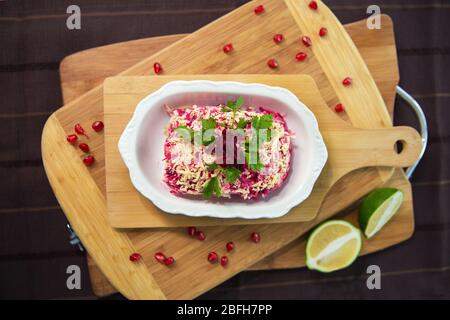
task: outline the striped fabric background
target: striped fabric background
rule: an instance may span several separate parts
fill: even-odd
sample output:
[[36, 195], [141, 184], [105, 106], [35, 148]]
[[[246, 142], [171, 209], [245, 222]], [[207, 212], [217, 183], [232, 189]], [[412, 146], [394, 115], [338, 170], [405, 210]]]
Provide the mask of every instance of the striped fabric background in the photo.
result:
[[[152, 36], [191, 32], [246, 2], [235, 0], [129, 0], [125, 1], [113, 0], [0, 0], [0, 298], [52, 299], [57, 298], [95, 298], [91, 290], [84, 255], [69, 245], [65, 218], [49, 186], [40, 158], [40, 140], [42, 128], [47, 117], [62, 105], [58, 70], [59, 62], [67, 55], [84, 49], [116, 42]], [[393, 248], [358, 259], [351, 268], [329, 275], [323, 275], [302, 269], [281, 271], [243, 272], [200, 298], [219, 299], [236, 298], [303, 299], [338, 298], [343, 299], [388, 298], [450, 298], [450, 153], [450, 77], [450, 0], [327, 0], [326, 2], [344, 23], [365, 18], [367, 5], [374, 3], [393, 18], [396, 32], [402, 86], [415, 97], [423, 107], [429, 122], [430, 140], [428, 149], [412, 180], [416, 218], [416, 230], [412, 239]], [[378, 264], [382, 270], [382, 290], [367, 291], [365, 269], [370, 264]], [[70, 263], [82, 266], [82, 290], [66, 290], [66, 268]], [[66, 7], [71, 4], [80, 5], [82, 12], [82, 30], [70, 31], [66, 28]], [[402, 102], [396, 102], [395, 123], [415, 125], [414, 116]]]

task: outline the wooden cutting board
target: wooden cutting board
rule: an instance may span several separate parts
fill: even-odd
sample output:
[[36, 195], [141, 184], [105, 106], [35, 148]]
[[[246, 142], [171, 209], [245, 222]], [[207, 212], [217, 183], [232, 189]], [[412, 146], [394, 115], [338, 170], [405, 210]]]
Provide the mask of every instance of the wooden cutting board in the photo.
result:
[[[219, 226], [245, 224], [284, 223], [308, 221], [315, 218], [324, 198], [333, 185], [346, 174], [357, 169], [373, 166], [404, 167], [412, 165], [417, 159], [421, 150], [421, 137], [414, 129], [407, 127], [398, 127], [382, 129], [356, 129], [339, 118], [327, 107], [311, 77], [302, 75], [207, 75], [179, 76], [118, 77], [108, 78], [104, 84], [104, 116], [105, 124], [106, 184], [107, 207], [110, 223], [113, 227], [130, 228], [160, 228], [198, 226]], [[314, 113], [328, 151], [328, 160], [308, 198], [285, 215], [279, 218], [269, 219], [223, 219], [204, 217], [191, 217], [183, 215], [165, 213], [146, 198], [135, 188], [129, 177], [129, 172], [118, 149], [118, 142], [126, 126], [133, 116], [136, 106], [142, 99], [158, 90], [168, 82], [180, 80], [197, 80], [199, 79], [213, 81], [234, 81], [248, 83], [259, 83], [288, 89]], [[403, 141], [403, 152], [398, 154], [394, 147], [397, 141]], [[197, 203], [200, 207], [205, 200], [200, 197]], [[289, 188], [288, 182], [283, 188]], [[169, 188], [166, 193], [170, 195]]]
[[[154, 241], [163, 238], [167, 231], [163, 234], [144, 232], [132, 240], [133, 236], [130, 232], [125, 240], [124, 235], [109, 228], [104, 229], [107, 222], [102, 186], [104, 186], [104, 172], [101, 166], [97, 166], [96, 171], [91, 171], [93, 179], [87, 179], [89, 171], [75, 162], [82, 156], [74, 150], [68, 149], [61, 136], [72, 131], [74, 122], [82, 121], [86, 123], [101, 118], [102, 88], [97, 87], [56, 112], [48, 121], [43, 134], [43, 156], [49, 178], [57, 196], [69, 220], [80, 236], [83, 242], [107, 276], [126, 296], [135, 298], [154, 297], [161, 297], [161, 292], [154, 290], [154, 282], [147, 269], [136, 265], [131, 267], [133, 277], [140, 279], [139, 284], [127, 277], [126, 283], [123, 274], [130, 271], [123, 255], [127, 255], [137, 245], [136, 241], [142, 236]], [[384, 53], [376, 55], [377, 67], [372, 71], [380, 73], [380, 88], [394, 91], [398, 78], [397, 69], [385, 68], [389, 65], [397, 65], [392, 29], [383, 28], [379, 30], [372, 30], [367, 38], [368, 54], [376, 52], [377, 45]], [[338, 192], [334, 192], [329, 198], [330, 205], [324, 208], [335, 212], [350, 204], [355, 199], [348, 199], [347, 196], [360, 197], [373, 187], [379, 185], [380, 180], [367, 170], [362, 170], [344, 183]], [[272, 243], [261, 243], [261, 250], [252, 250], [248, 257], [250, 260], [243, 260], [239, 269], [247, 268], [256, 261], [280, 248], [302, 233], [298, 226], [292, 224], [291, 228], [281, 231], [276, 244]], [[282, 2], [267, 1], [263, 4], [278, 9], [265, 16], [279, 23], [285, 21], [288, 26], [282, 30], [293, 29], [293, 34], [300, 34], [296, 29], [295, 22]], [[244, 15], [252, 14], [252, 8], [260, 2], [251, 2], [212, 24], [216, 29], [229, 19], [237, 22]], [[154, 61], [160, 57], [155, 55], [124, 72], [129, 75], [147, 74], [151, 71]], [[166, 52], [175, 48], [177, 52], [189, 50], [195, 42], [192, 36], [188, 37], [164, 50]], [[287, 71], [285, 67], [281, 72], [307, 73], [312, 71], [301, 64], [292, 64]], [[233, 72], [268, 72], [259, 65], [244, 67], [240, 71], [238, 64]], [[214, 282], [205, 283], [204, 291], [239, 271], [235, 271], [213, 279]], [[330, 88], [325, 96], [329, 105], [333, 106], [338, 100]], [[102, 138], [92, 140], [96, 150], [102, 149]], [[195, 35], [202, 39], [209, 32], [206, 26]], [[320, 78], [326, 79], [323, 84], [327, 88], [326, 77], [319, 72], [315, 74], [317, 83], [321, 84]], [[271, 228], [269, 232], [277, 235], [276, 229], [282, 228], [282, 225], [264, 227]], [[205, 72], [205, 60], [201, 63], [196, 73]], [[182, 59], [182, 66], [192, 65], [189, 60]], [[83, 201], [74, 203], [75, 199], [84, 199], [88, 198], [90, 205]], [[68, 162], [65, 166], [56, 165], [60, 161]], [[100, 153], [98, 156], [99, 164], [104, 160]], [[85, 183], [86, 187], [80, 190], [77, 186]], [[365, 25], [361, 24], [359, 28], [366, 32]], [[375, 117], [373, 123], [381, 124]], [[177, 72], [173, 67], [171, 73]], [[171, 70], [165, 67], [166, 73]], [[355, 123], [359, 119], [351, 119]], [[107, 245], [103, 239], [108, 239]], [[201, 290], [195, 290], [199, 295]], [[70, 172], [70, 179], [66, 179]], [[181, 49], [186, 45], [186, 50]], [[96, 226], [102, 226], [100, 230]], [[174, 236], [178, 233], [174, 231]]]
[[[159, 230], [151, 231], [147, 229], [140, 231], [119, 232], [108, 226], [106, 212], [105, 199], [89, 175], [89, 171], [80, 160], [80, 156], [64, 139], [65, 133], [57, 114], [50, 117], [45, 126], [43, 136], [43, 156], [45, 168], [52, 186], [59, 201], [65, 212], [76, 212], [76, 215], [67, 214], [70, 223], [75, 226], [78, 234], [86, 247], [113, 285], [128, 298], [139, 299], [192, 299], [248, 267], [302, 235], [321, 220], [328, 218], [335, 213], [332, 202], [323, 207], [319, 218], [309, 223], [277, 224], [249, 226], [209, 227], [202, 228], [208, 238], [203, 242], [193, 239], [187, 235], [184, 228]], [[231, 239], [236, 243], [236, 250], [229, 255], [230, 263], [226, 268], [209, 264], [206, 259], [208, 252], [216, 251], [223, 255], [225, 243]], [[386, 245], [404, 235], [404, 223], [396, 219], [395, 232], [380, 239], [377, 248]], [[161, 265], [154, 260], [153, 255], [160, 250], [176, 258], [176, 263], [170, 268]], [[138, 263], [131, 263], [128, 258], [131, 252], [140, 252], [144, 258]], [[255, 231], [261, 233], [262, 241], [256, 245], [249, 240], [249, 234]], [[342, 194], [359, 191], [344, 188]], [[406, 215], [407, 222], [411, 221], [411, 216]]]
[[[129, 41], [90, 49], [68, 56], [61, 62], [60, 69], [61, 86], [64, 99], [64, 103], [68, 103], [96, 86], [101, 84], [105, 78], [119, 73], [136, 63], [184, 37], [185, 35], [166, 36]], [[395, 46], [392, 28], [392, 22], [388, 16], [382, 15], [381, 20], [383, 26], [382, 33], [375, 38], [370, 36], [371, 32], [366, 28], [365, 20], [346, 25], [346, 29], [363, 57], [379, 88], [390, 114], [393, 112], [396, 85], [398, 80], [397, 65], [391, 65], [386, 61], [386, 65], [382, 69], [378, 64], [380, 56], [377, 52], [384, 52], [388, 55], [395, 55], [395, 50], [386, 49]], [[401, 188], [406, 194], [404, 204], [394, 218], [382, 231], [379, 236], [364, 245], [362, 254], [366, 254], [408, 239], [412, 234], [414, 227], [414, 222], [410, 184], [399, 169], [388, 183], [389, 186]], [[254, 265], [251, 269], [297, 268], [305, 265], [304, 255], [305, 237], [303, 236]], [[105, 296], [117, 292], [88, 253], [87, 257], [92, 289], [97, 296]], [[346, 182], [352, 180], [355, 171], [339, 181], [331, 191], [338, 192]], [[343, 217], [356, 222], [357, 211], [347, 212]], [[393, 76], [389, 77], [385, 75], [385, 70], [391, 70]], [[379, 42], [390, 38], [390, 43]], [[322, 220], [322, 210], [317, 219]], [[94, 107], [92, 113], [99, 113]], [[99, 152], [103, 153], [101, 142]], [[98, 167], [105, 164], [97, 162]], [[99, 66], [98, 61], [102, 61], [104, 63]], [[390, 57], [389, 61], [397, 62]], [[103, 191], [105, 186], [100, 186]], [[98, 139], [104, 139], [100, 135]], [[101, 178], [97, 183], [101, 183]]]

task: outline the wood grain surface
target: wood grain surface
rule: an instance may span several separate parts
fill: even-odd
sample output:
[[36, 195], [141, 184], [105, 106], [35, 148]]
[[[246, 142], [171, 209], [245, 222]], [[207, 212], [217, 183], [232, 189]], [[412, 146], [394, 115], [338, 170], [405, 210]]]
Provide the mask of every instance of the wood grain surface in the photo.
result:
[[[351, 126], [328, 109], [311, 77], [302, 75], [204, 75], [186, 76], [178, 75], [176, 76], [114, 77], [106, 79], [104, 83], [104, 99], [106, 182], [107, 207], [110, 225], [117, 228], [161, 228], [197, 226], [217, 226], [245, 224], [286, 223], [308, 221], [315, 218], [326, 195], [333, 185], [343, 176], [354, 170], [371, 166], [406, 167], [413, 164], [418, 158], [421, 148], [420, 136], [414, 129], [407, 127], [400, 127], [380, 129], [358, 129]], [[320, 130], [328, 150], [328, 160], [309, 197], [282, 217], [271, 219], [223, 219], [204, 217], [192, 217], [176, 214], [167, 214], [158, 208], [135, 188], [129, 177], [129, 171], [122, 158], [118, 148], [118, 142], [126, 126], [133, 116], [137, 104], [146, 96], [156, 91], [169, 82], [179, 80], [195, 80], [197, 79], [216, 81], [236, 81], [246, 83], [259, 83], [288, 89], [313, 112], [318, 122]], [[396, 152], [394, 146], [397, 141], [402, 141], [404, 146], [400, 154]], [[204, 200], [200, 197], [197, 205], [201, 205]], [[341, 197], [339, 202], [348, 200]], [[163, 176], [159, 171], [154, 174]], [[283, 187], [289, 187], [288, 181]], [[167, 196], [171, 196], [167, 188]]]
[[[393, 93], [395, 89], [395, 85], [398, 81], [398, 71], [396, 67], [392, 68], [387, 68], [388, 65], [396, 66], [395, 46], [392, 28], [386, 27], [380, 30], [370, 31], [366, 30], [364, 22], [362, 24], [350, 26], [348, 30], [354, 27], [355, 36], [353, 40], [356, 42], [360, 41], [367, 44], [366, 51], [360, 47], [361, 54], [370, 56], [370, 54], [376, 52], [377, 45], [384, 53], [373, 56], [374, 67], [371, 71], [376, 78], [381, 79], [377, 83], [381, 91], [391, 91], [386, 97], [392, 101], [394, 97]], [[71, 133], [74, 121], [88, 121], [101, 118], [101, 88], [96, 88], [82, 97], [75, 100], [72, 103], [58, 111], [56, 115], [65, 131]], [[352, 192], [356, 197], [360, 197], [380, 183], [364, 170], [360, 170], [351, 177], [361, 185], [355, 189], [351, 188], [345, 189], [346, 183], [339, 184], [340, 186], [336, 195], [342, 192]], [[147, 74], [151, 72], [153, 62], [158, 57], [154, 56], [138, 64], [126, 72], [128, 74]], [[100, 164], [92, 172], [93, 177], [102, 192], [104, 192], [104, 173]], [[245, 10], [245, 14], [252, 14], [252, 8], [259, 2], [253, 2], [240, 8], [234, 12], [226, 16], [227, 19], [236, 20], [238, 15], [234, 14], [240, 10], [243, 15]], [[285, 72], [298, 73], [305, 73], [305, 65], [294, 64], [287, 68], [283, 68]], [[281, 18], [277, 17], [280, 13], [280, 9], [273, 12], [275, 20], [283, 20], [290, 22], [289, 25], [296, 25], [289, 14], [283, 13]], [[331, 92], [326, 96], [328, 105], [332, 107], [337, 101], [336, 96]], [[99, 142], [96, 149], [99, 154], [99, 160], [97, 164], [102, 163], [102, 157], [100, 151], [103, 145]], [[384, 21], [382, 25], [387, 26], [391, 25], [389, 18], [383, 17]], [[181, 49], [180, 42], [169, 47]], [[164, 63], [166, 73], [170, 71], [169, 64]], [[245, 72], [245, 70], [230, 70], [233, 72]], [[191, 62], [183, 60], [183, 64], [187, 65]], [[187, 39], [186, 45], [193, 45]], [[67, 215], [75, 215], [75, 213], [66, 212]], [[294, 33], [297, 40], [299, 31]], [[362, 38], [359, 38], [358, 32], [361, 32]], [[330, 196], [329, 200], [331, 203], [334, 199]], [[205, 32], [206, 28], [202, 28], [201, 32]], [[74, 226], [78, 230], [81, 226]], [[274, 7], [278, 5], [273, 1]], [[77, 114], [71, 114], [76, 110]], [[371, 64], [368, 59], [366, 63]], [[332, 208], [338, 210], [343, 208]], [[268, 71], [264, 69], [263, 73]], [[378, 66], [375, 62], [379, 62]], [[346, 176], [343, 180], [347, 180]], [[251, 72], [250, 67], [248, 72]], [[197, 73], [204, 71], [200, 70]], [[170, 50], [166, 48], [165, 51]]]
[[[155, 53], [163, 47], [183, 38], [186, 35], [174, 35], [129, 41], [86, 50], [67, 57], [62, 61], [60, 69], [61, 86], [65, 103], [68, 103], [103, 82], [104, 78], [117, 74], [143, 59]], [[392, 116], [395, 96], [395, 87], [398, 80], [397, 65], [388, 63], [384, 65], [378, 63], [386, 45], [378, 47], [380, 38], [387, 37], [392, 40], [390, 47], [396, 47], [392, 33], [392, 24], [390, 18], [386, 16], [382, 16], [383, 29], [383, 33], [374, 38], [370, 36], [370, 32], [365, 26], [365, 21], [353, 23], [345, 26], [352, 39], [363, 57], [380, 90], [389, 112]], [[406, 188], [410, 196], [405, 198], [405, 203], [396, 216], [401, 218], [396, 218], [386, 227], [391, 238], [390, 242], [379, 241], [380, 237], [373, 239], [370, 246], [364, 246], [368, 250], [363, 250], [362, 254], [383, 249], [385, 247], [409, 238], [413, 231], [414, 221], [412, 202], [407, 205], [407, 199], [411, 198], [410, 188]], [[254, 265], [251, 269], [297, 268], [304, 266], [304, 253], [305, 237], [300, 237], [293, 242]], [[87, 258], [92, 288], [97, 296], [106, 296], [117, 292], [92, 259], [88, 253]], [[400, 169], [387, 184], [393, 186], [398, 184], [410, 186]], [[341, 179], [331, 192], [337, 192], [342, 189], [342, 185], [353, 180], [353, 175], [358, 176], [358, 172], [354, 172]], [[391, 80], [383, 78], [386, 69], [395, 71], [396, 77]], [[97, 61], [110, 61], [108, 68], [99, 68]], [[356, 216], [356, 211], [344, 213], [344, 217]], [[386, 50], [390, 54], [395, 54], [395, 50]], [[98, 152], [102, 152], [102, 143]], [[388, 60], [397, 62], [392, 58]], [[397, 228], [400, 224], [403, 228]], [[98, 138], [103, 139], [103, 135]]]

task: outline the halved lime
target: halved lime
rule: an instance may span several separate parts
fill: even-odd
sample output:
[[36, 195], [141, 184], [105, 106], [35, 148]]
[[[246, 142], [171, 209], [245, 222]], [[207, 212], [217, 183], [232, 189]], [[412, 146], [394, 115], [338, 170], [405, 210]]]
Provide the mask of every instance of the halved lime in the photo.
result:
[[343, 220], [330, 220], [318, 226], [309, 236], [306, 248], [306, 263], [308, 268], [312, 270], [317, 270], [323, 272], [332, 272], [347, 267], [356, 259], [360, 252], [362, 240], [361, 231], [348, 222]]
[[367, 195], [360, 207], [359, 212], [359, 224], [364, 233], [367, 238], [370, 238], [378, 232], [393, 216], [397, 212], [403, 201], [404, 196], [402, 191], [394, 188], [381, 188], [373, 191]]

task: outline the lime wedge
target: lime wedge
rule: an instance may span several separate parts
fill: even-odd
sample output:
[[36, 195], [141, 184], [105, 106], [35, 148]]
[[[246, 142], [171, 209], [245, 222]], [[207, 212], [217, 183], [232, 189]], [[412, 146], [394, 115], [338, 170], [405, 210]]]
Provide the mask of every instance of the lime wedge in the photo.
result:
[[404, 196], [402, 191], [392, 188], [381, 188], [373, 191], [367, 195], [360, 207], [359, 212], [359, 224], [364, 233], [367, 238], [370, 238], [378, 232], [394, 215], [397, 212], [403, 201]]
[[312, 270], [317, 270], [321, 272], [332, 272], [347, 267], [356, 259], [360, 252], [362, 240], [360, 230], [348, 222], [343, 220], [330, 220], [318, 226], [311, 234], [308, 239], [306, 247], [306, 263], [308, 268]]

